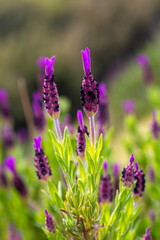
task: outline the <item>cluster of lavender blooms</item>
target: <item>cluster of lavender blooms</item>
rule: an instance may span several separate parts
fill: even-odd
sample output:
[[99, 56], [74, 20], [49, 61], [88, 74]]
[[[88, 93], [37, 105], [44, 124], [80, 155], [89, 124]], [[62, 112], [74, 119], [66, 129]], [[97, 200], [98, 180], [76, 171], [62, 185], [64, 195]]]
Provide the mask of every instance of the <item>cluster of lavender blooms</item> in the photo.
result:
[[144, 54], [139, 54], [136, 58], [136, 62], [141, 66], [142, 70], [143, 78], [146, 85], [150, 85], [152, 83], [153, 79], [153, 75], [150, 64], [149, 58]]
[[35, 166], [37, 170], [36, 172], [39, 179], [42, 180], [47, 180], [51, 175], [51, 170], [49, 166], [49, 164], [47, 160], [47, 156], [45, 156], [44, 152], [41, 146], [41, 135], [40, 135], [36, 138], [34, 138], [34, 143], [33, 145], [35, 149]]
[[9, 233], [8, 240], [22, 240], [21, 232], [18, 230], [16, 230], [14, 225], [12, 223], [9, 227]]
[[123, 170], [122, 173], [122, 181], [124, 185], [125, 186], [129, 188], [132, 186], [136, 179], [136, 184], [133, 190], [133, 195], [135, 199], [141, 198], [143, 195], [145, 187], [145, 175], [142, 170], [139, 169], [138, 164], [139, 163], [135, 162], [135, 169], [133, 165], [134, 159], [133, 153], [132, 155], [131, 153], [130, 162]]
[[[90, 52], [88, 48], [86, 48], [85, 51], [82, 51], [82, 58], [84, 70], [84, 76], [82, 80], [81, 93], [81, 104], [83, 109], [90, 121], [90, 135], [93, 149], [95, 145], [95, 133], [94, 118], [97, 112], [100, 104], [100, 109], [98, 117], [98, 120], [100, 128], [99, 132], [103, 132], [102, 126], [108, 121], [108, 113], [104, 111], [108, 105], [108, 100], [104, 83], [100, 85], [100, 93], [98, 85], [93, 76], [91, 72], [91, 67]], [[62, 137], [58, 119], [60, 115], [59, 96], [55, 82], [53, 65], [55, 60], [54, 56], [50, 59], [45, 57], [45, 76], [43, 86], [43, 98], [47, 112], [54, 121], [56, 131], [59, 142], [62, 142]], [[134, 159], [133, 153], [130, 159], [130, 163], [122, 172], [122, 181], [124, 185], [129, 188], [136, 182], [135, 186], [133, 190], [133, 194], [136, 199], [142, 197], [145, 187], [145, 176], [142, 170], [139, 169], [137, 161], [135, 164], [135, 169], [133, 165]], [[116, 193], [117, 190], [119, 190], [119, 167], [116, 163], [113, 167], [113, 172], [114, 180], [112, 184], [111, 179], [107, 172], [108, 165], [106, 160], [103, 165], [104, 173], [100, 180], [99, 189], [99, 194], [98, 198], [99, 202], [103, 204], [107, 202], [111, 202]], [[48, 162], [43, 150], [41, 146], [41, 136], [36, 137], [38, 138], [34, 138], [35, 158], [35, 164], [37, 175], [40, 180], [47, 180], [51, 175], [51, 170]], [[80, 110], [77, 112], [77, 116], [79, 124], [77, 131], [77, 151], [78, 157], [84, 160], [85, 156], [86, 142], [85, 134], [89, 136], [89, 133], [86, 126], [84, 126], [82, 113]], [[45, 225], [48, 232], [54, 233], [56, 232], [56, 228], [53, 217], [45, 210], [46, 219], [45, 220]], [[131, 101], [127, 101], [123, 106], [127, 113], [133, 113], [135, 110], [135, 105]], [[146, 236], [149, 236], [149, 229], [146, 233], [142, 239], [147, 239]]]
[[13, 179], [13, 185], [17, 191], [18, 191], [22, 198], [26, 198], [28, 194], [27, 189], [21, 177], [18, 173], [16, 169], [16, 161], [14, 157], [12, 156], [10, 156], [6, 158], [4, 162], [4, 166], [12, 173]]
[[45, 122], [46, 124], [45, 120], [44, 111], [43, 104], [42, 102], [40, 93], [37, 91], [36, 90], [33, 94], [33, 101], [32, 105], [33, 113], [34, 123], [36, 128], [39, 132], [43, 131], [45, 127]]

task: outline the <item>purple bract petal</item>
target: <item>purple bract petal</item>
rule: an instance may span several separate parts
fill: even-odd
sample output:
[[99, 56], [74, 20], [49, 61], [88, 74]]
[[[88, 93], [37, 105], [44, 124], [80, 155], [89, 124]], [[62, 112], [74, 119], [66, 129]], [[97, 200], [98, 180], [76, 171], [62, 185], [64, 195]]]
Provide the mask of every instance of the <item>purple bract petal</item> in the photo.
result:
[[15, 167], [16, 161], [14, 157], [12, 156], [10, 156], [6, 158], [4, 162], [4, 166], [8, 168], [12, 173], [15, 173], [16, 171]]
[[107, 172], [108, 165], [107, 161], [104, 161], [103, 166], [104, 171]]
[[134, 161], [134, 156], [132, 152], [130, 159], [130, 160], [131, 165]]
[[136, 111], [135, 110], [136, 107], [134, 102], [130, 100], [127, 100], [123, 102], [122, 105], [123, 108], [127, 115], [128, 114], [132, 114]]
[[135, 162], [135, 166], [137, 171], [139, 170], [138, 163], [139, 162]]
[[45, 71], [46, 75], [50, 78], [52, 75], [54, 71], [53, 65], [55, 60], [55, 56], [51, 57], [50, 59], [46, 57], [45, 60], [45, 66], [46, 64]]
[[88, 77], [90, 72], [91, 72], [91, 63], [90, 56], [90, 52], [88, 48], [86, 48], [84, 52], [82, 49], [81, 54], [82, 52], [82, 58], [84, 70], [86, 76]]
[[80, 110], [77, 111], [77, 116], [79, 124], [80, 124], [80, 128], [83, 129], [83, 118], [82, 111]]
[[34, 140], [33, 146], [37, 151], [41, 149], [41, 136], [40, 134], [37, 138], [35, 137], [33, 138]]
[[45, 57], [43, 56], [41, 57], [39, 57], [37, 61], [37, 63], [40, 69], [45, 67]]

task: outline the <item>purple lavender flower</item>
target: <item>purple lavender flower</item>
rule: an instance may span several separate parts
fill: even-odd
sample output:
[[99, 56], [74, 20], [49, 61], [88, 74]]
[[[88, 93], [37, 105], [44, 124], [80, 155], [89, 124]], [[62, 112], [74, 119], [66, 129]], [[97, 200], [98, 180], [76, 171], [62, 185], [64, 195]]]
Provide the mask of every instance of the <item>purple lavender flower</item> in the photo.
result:
[[82, 49], [82, 58], [84, 70], [84, 76], [82, 80], [81, 93], [81, 105], [82, 105], [85, 112], [88, 117], [92, 117], [97, 113], [99, 104], [99, 90], [98, 85], [93, 76], [91, 73], [91, 65], [90, 56], [90, 52], [88, 48], [86, 48], [84, 52]]
[[39, 67], [38, 80], [38, 88], [40, 93], [42, 93], [43, 84], [45, 76], [45, 57], [41, 56], [43, 57], [39, 57], [37, 61], [38, 69]]
[[160, 130], [160, 126], [158, 122], [157, 121], [156, 117], [156, 113], [154, 110], [153, 115], [153, 117], [151, 125], [151, 128], [152, 134], [155, 139], [159, 138]]
[[139, 54], [136, 59], [137, 64], [139, 64], [141, 66], [144, 80], [147, 85], [151, 83], [153, 80], [153, 76], [150, 65], [149, 58], [144, 54]]
[[83, 116], [81, 110], [78, 110], [77, 112], [77, 116], [79, 123], [79, 125], [77, 131], [78, 135], [77, 133], [77, 153], [80, 158], [83, 159], [85, 154], [86, 144], [85, 134], [87, 134], [89, 137], [89, 134], [86, 126], [83, 125]]
[[39, 179], [42, 180], [47, 180], [51, 174], [51, 170], [49, 166], [49, 164], [47, 160], [47, 156], [44, 155], [44, 152], [41, 146], [41, 135], [39, 135], [36, 139], [34, 136], [33, 140], [34, 138], [34, 143], [33, 145], [35, 149], [35, 159], [34, 157], [35, 162], [35, 166], [37, 170], [36, 172]]
[[56, 229], [56, 228], [53, 218], [48, 212], [45, 208], [45, 214], [46, 216], [45, 221], [45, 225], [48, 231], [54, 233], [55, 233]]
[[0, 186], [3, 187], [7, 187], [8, 184], [6, 176], [4, 169], [4, 165], [2, 164], [0, 164]]
[[150, 165], [149, 167], [148, 172], [148, 177], [150, 181], [150, 182], [154, 183], [155, 181], [155, 174], [153, 169]]
[[27, 195], [27, 190], [23, 181], [19, 175], [18, 174], [16, 170], [16, 161], [14, 157], [12, 156], [10, 156], [6, 158], [4, 162], [5, 167], [9, 169], [9, 170], [13, 175], [13, 184], [17, 191], [18, 191], [22, 198], [25, 198]]
[[146, 229], [146, 234], [143, 236], [143, 240], [152, 240], [151, 234], [150, 233], [151, 227], [150, 227]]
[[123, 102], [122, 105], [123, 108], [126, 114], [134, 114], [135, 112], [136, 105], [135, 104], [132, 100], [127, 100]]
[[155, 213], [153, 209], [150, 209], [149, 214], [149, 218], [151, 222], [155, 222]]
[[54, 74], [54, 70], [53, 65], [55, 60], [55, 56], [54, 56], [50, 58], [52, 59], [46, 58], [45, 61], [45, 66], [46, 64], [45, 70], [46, 76], [44, 80], [43, 89], [43, 97], [46, 108], [49, 115], [54, 119], [58, 119], [60, 114], [59, 99], [59, 97], [57, 89], [55, 82], [53, 72]]
[[112, 186], [110, 178], [111, 177], [107, 175], [107, 171], [108, 165], [106, 160], [103, 165], [104, 173], [103, 178], [102, 176], [100, 180], [99, 193], [99, 202], [102, 203], [111, 202], [112, 200]]
[[133, 166], [134, 158], [133, 154], [132, 152], [130, 159], [130, 164], [126, 165], [128, 166], [124, 168], [122, 172], [122, 179], [123, 185], [129, 188], [131, 187], [135, 180], [135, 170]]
[[106, 86], [104, 82], [101, 82], [99, 85], [99, 94], [100, 92], [99, 99], [99, 109], [97, 115], [98, 124], [99, 128], [99, 136], [102, 132], [103, 134], [103, 125], [109, 122], [109, 114], [108, 107], [109, 99], [108, 101]]
[[0, 113], [2, 114], [3, 118], [7, 120], [8, 119], [10, 119], [10, 109], [9, 104], [8, 93], [5, 89], [1, 88], [0, 91]]
[[120, 168], [118, 164], [114, 164], [113, 167], [113, 179], [114, 177], [113, 186], [113, 190], [115, 196], [116, 194], [116, 190], [119, 190], [119, 179], [120, 171], [119, 173]]
[[142, 197], [144, 192], [145, 186], [145, 175], [142, 170], [139, 169], [137, 161], [135, 164], [136, 170], [134, 178], [135, 176], [135, 180], [137, 180], [135, 187], [133, 191], [134, 198], [136, 199]]
[[37, 91], [36, 90], [33, 94], [33, 102], [32, 104], [33, 114], [35, 126], [36, 127], [38, 131], [43, 131], [45, 127], [45, 122], [46, 124], [45, 119], [43, 105], [41, 100], [40, 93]]
[[3, 146], [5, 149], [9, 149], [13, 147], [14, 143], [14, 135], [13, 128], [10, 126], [4, 126], [2, 129], [2, 142]]
[[12, 223], [9, 227], [9, 239], [7, 240], [22, 240], [22, 237], [20, 231], [16, 230], [14, 225]]
[[29, 134], [27, 129], [25, 128], [20, 128], [19, 130], [18, 128], [17, 135], [17, 136], [20, 142], [22, 143], [26, 143], [27, 142], [29, 138]]

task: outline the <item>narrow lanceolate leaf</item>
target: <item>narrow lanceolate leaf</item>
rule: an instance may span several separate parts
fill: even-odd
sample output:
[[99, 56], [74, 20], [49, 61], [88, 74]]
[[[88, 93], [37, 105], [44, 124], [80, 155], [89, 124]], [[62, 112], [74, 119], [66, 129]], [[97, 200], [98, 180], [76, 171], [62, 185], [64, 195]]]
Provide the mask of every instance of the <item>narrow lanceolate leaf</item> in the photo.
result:
[[84, 183], [86, 180], [86, 174], [84, 166], [81, 160], [81, 159], [78, 158], [78, 165], [79, 163], [78, 167], [80, 175], [80, 177]]
[[103, 135], [101, 134], [99, 138], [99, 139], [96, 150], [95, 155], [95, 160], [94, 158], [96, 164], [98, 160], [99, 159], [103, 144]]
[[50, 130], [49, 131], [50, 135], [54, 146], [57, 151], [62, 158], [63, 156], [63, 152], [62, 147], [60, 143], [53, 132]]
[[85, 152], [85, 155], [88, 167], [88, 172], [90, 173], [94, 173], [95, 169], [95, 165], [93, 159], [87, 149]]

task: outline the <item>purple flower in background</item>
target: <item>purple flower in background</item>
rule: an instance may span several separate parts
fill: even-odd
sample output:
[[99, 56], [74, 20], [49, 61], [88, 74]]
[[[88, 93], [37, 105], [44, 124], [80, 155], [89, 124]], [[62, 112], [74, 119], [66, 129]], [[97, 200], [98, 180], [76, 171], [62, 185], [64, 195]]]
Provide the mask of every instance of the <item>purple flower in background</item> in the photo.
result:
[[99, 109], [97, 115], [98, 124], [99, 132], [99, 136], [102, 132], [103, 134], [103, 125], [108, 123], [109, 121], [109, 114], [108, 107], [109, 99], [108, 101], [106, 86], [104, 82], [101, 82], [99, 85]]
[[112, 172], [113, 170], [112, 175], [113, 173], [113, 180], [114, 178], [113, 183], [113, 187], [114, 197], [116, 194], [116, 190], [119, 190], [119, 182], [120, 168], [119, 164], [115, 163], [113, 166]]
[[155, 213], [153, 209], [150, 209], [149, 214], [149, 218], [151, 222], [155, 222]]
[[43, 105], [40, 94], [38, 91], [35, 91], [33, 94], [33, 101], [32, 105], [33, 113], [35, 128], [36, 127], [38, 131], [43, 131], [45, 127], [45, 122], [46, 124], [44, 113]]
[[139, 169], [138, 165], [137, 161], [135, 164], [136, 170], [134, 178], [135, 176], [135, 180], [137, 180], [135, 187], [133, 191], [133, 194], [135, 199], [140, 198], [142, 197], [144, 192], [145, 186], [145, 175], [142, 170]]
[[150, 165], [149, 167], [148, 172], [148, 177], [150, 181], [150, 182], [154, 183], [155, 181], [155, 174], [153, 169]]
[[125, 186], [129, 188], [131, 187], [135, 180], [135, 170], [133, 166], [134, 158], [133, 154], [132, 152], [130, 159], [130, 164], [125, 167], [122, 172], [122, 181], [124, 185]]
[[84, 52], [82, 49], [82, 57], [84, 72], [84, 76], [82, 80], [81, 93], [81, 104], [85, 112], [88, 117], [92, 117], [97, 113], [99, 104], [99, 90], [98, 85], [93, 76], [91, 73], [91, 67], [90, 52], [88, 48], [86, 48]]
[[45, 76], [45, 57], [41, 56], [43, 57], [39, 57], [37, 61], [38, 69], [39, 67], [38, 80], [38, 88], [40, 93], [42, 93], [43, 84]]
[[147, 85], [151, 83], [153, 80], [153, 75], [151, 70], [149, 58], [148, 59], [147, 55], [143, 54], [139, 54], [136, 59], [137, 64], [139, 64], [141, 66], [144, 80]]
[[157, 121], [156, 117], [156, 113], [154, 110], [153, 115], [153, 117], [151, 125], [151, 128], [152, 134], [155, 139], [159, 138], [160, 130], [160, 126], [158, 122]]
[[151, 234], [150, 233], [151, 227], [150, 227], [146, 229], [146, 234], [143, 236], [143, 240], [152, 240]]
[[25, 198], [27, 195], [27, 190], [23, 181], [19, 175], [18, 174], [16, 170], [16, 161], [14, 157], [12, 156], [10, 156], [6, 158], [4, 162], [5, 167], [9, 169], [9, 170], [13, 175], [13, 184], [16, 190], [18, 191], [22, 198]]
[[122, 104], [123, 110], [124, 110], [126, 114], [134, 114], [135, 112], [136, 105], [135, 104], [132, 100], [125, 100]]
[[45, 70], [46, 76], [44, 80], [43, 89], [43, 97], [45, 105], [45, 106], [49, 115], [54, 119], [58, 119], [60, 114], [59, 99], [59, 97], [57, 89], [55, 82], [53, 72], [54, 74], [54, 70], [53, 65], [55, 60], [55, 56], [54, 55], [51, 59], [47, 58], [45, 60]]
[[39, 179], [42, 180], [47, 180], [51, 174], [51, 168], [50, 170], [49, 164], [47, 160], [47, 156], [45, 156], [44, 152], [41, 146], [41, 136], [40, 134], [37, 138], [33, 137], [34, 141], [33, 145], [35, 149], [35, 159], [34, 157], [35, 162], [35, 166], [37, 170], [36, 172]]
[[15, 229], [15, 227], [12, 223], [9, 227], [9, 236], [8, 240], [22, 240], [22, 237], [20, 231]]
[[9, 104], [8, 93], [5, 89], [1, 88], [0, 91], [0, 113], [2, 114], [3, 118], [7, 120], [8, 119], [10, 119], [10, 109]]
[[5, 149], [9, 149], [13, 147], [14, 143], [14, 135], [13, 128], [10, 126], [4, 126], [2, 129], [2, 140], [3, 146]]
[[104, 175], [102, 176], [100, 180], [99, 191], [99, 196], [98, 198], [100, 203], [102, 203], [111, 202], [112, 200], [112, 186], [110, 178], [111, 177], [107, 175], [107, 171], [108, 167], [107, 161], [104, 161], [103, 167], [104, 171]]
[[53, 218], [48, 212], [45, 208], [45, 213], [46, 217], [45, 220], [45, 224], [46, 228], [48, 231], [49, 232], [55, 233], [56, 229], [56, 228]]
[[72, 124], [71, 123], [71, 117], [68, 113], [68, 115], [66, 115], [64, 119], [64, 123], [60, 125], [62, 126], [61, 127], [62, 133], [64, 130], [66, 125], [68, 128], [68, 130], [69, 134], [73, 134], [74, 128]]
[[26, 143], [27, 142], [29, 138], [29, 134], [27, 129], [25, 128], [20, 128], [19, 130], [18, 128], [17, 135], [17, 136], [20, 142], [22, 143]]
[[79, 124], [77, 131], [77, 153], [80, 158], [83, 159], [85, 154], [86, 144], [85, 134], [87, 134], [89, 137], [89, 134], [86, 126], [83, 125], [83, 116], [81, 110], [78, 110], [77, 112], [77, 116]]

